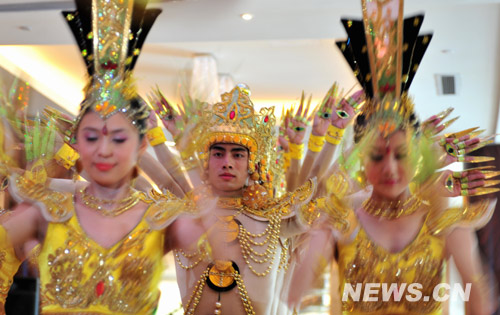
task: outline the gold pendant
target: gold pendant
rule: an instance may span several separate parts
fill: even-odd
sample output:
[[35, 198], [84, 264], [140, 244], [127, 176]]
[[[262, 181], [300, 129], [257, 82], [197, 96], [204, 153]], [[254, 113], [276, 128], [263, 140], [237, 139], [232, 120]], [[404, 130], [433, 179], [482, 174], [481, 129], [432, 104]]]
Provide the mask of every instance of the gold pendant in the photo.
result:
[[239, 269], [235, 262], [229, 261], [216, 261], [215, 264], [210, 264], [208, 275], [206, 279], [207, 285], [212, 289], [216, 291], [221, 292], [228, 291], [235, 287], [237, 283], [236, 284], [235, 275], [239, 273]]

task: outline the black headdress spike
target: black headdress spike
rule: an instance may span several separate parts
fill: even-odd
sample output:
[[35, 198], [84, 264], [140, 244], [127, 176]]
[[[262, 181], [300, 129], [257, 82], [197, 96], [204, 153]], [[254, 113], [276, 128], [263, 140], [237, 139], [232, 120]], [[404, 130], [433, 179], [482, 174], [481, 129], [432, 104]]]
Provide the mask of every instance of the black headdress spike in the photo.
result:
[[[413, 103], [407, 94], [416, 72], [431, 39], [432, 34], [418, 36], [424, 17], [422, 13], [403, 20], [403, 0], [362, 0], [363, 14], [363, 20], [342, 19], [342, 23], [348, 35], [347, 41], [338, 41], [337, 44], [364, 90], [367, 97], [367, 101], [362, 110], [364, 121], [368, 121], [371, 116], [375, 113], [379, 124], [379, 129], [384, 129], [384, 133], [388, 134], [397, 129], [397, 125], [404, 124], [409, 124], [413, 114]], [[388, 124], [387, 121], [393, 121], [396, 125]]]
[[[139, 126], [136, 121], [149, 115], [146, 103], [142, 101], [140, 107], [131, 108], [131, 100], [137, 99], [137, 92], [132, 75], [132, 71], [136, 63], [145, 40], [154, 22], [160, 13], [161, 9], [146, 9], [147, 0], [75, 0], [76, 10], [62, 12], [76, 40], [87, 68], [90, 79], [86, 89], [86, 97], [80, 112], [84, 113], [88, 107], [105, 119], [119, 111], [129, 117], [134, 125]], [[78, 116], [75, 126], [82, 117]], [[141, 133], [146, 131], [140, 129]]]

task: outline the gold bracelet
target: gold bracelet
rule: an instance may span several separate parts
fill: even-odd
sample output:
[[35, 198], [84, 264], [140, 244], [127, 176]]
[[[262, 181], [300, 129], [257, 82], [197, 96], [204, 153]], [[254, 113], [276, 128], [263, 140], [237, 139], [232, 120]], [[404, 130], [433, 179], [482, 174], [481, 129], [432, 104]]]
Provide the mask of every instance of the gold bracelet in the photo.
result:
[[301, 160], [302, 158], [304, 146], [303, 142], [302, 144], [300, 144], [290, 143], [289, 146], [290, 152], [290, 156], [292, 159]]
[[156, 127], [147, 131], [146, 136], [151, 146], [155, 146], [165, 142], [167, 140], [164, 134], [162, 129], [160, 127]]
[[345, 129], [340, 129], [333, 125], [330, 125], [328, 128], [326, 136], [326, 141], [334, 145], [338, 145], [341, 142]]
[[309, 150], [313, 152], [321, 152], [325, 142], [325, 136], [318, 136], [311, 134], [309, 138], [308, 147]]
[[58, 164], [62, 166], [67, 169], [69, 169], [76, 164], [76, 162], [79, 158], [80, 156], [78, 152], [69, 145], [66, 143], [64, 143], [55, 155], [54, 158]]

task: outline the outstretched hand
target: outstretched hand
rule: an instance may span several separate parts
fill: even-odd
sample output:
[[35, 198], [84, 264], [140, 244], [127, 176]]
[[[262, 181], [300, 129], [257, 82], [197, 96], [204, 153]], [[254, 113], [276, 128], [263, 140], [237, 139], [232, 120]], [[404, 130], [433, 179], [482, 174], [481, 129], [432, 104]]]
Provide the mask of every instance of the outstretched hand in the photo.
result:
[[492, 166], [483, 166], [454, 172], [447, 170], [441, 172], [438, 182], [438, 190], [443, 197], [474, 196], [492, 193], [498, 191], [498, 188], [493, 186], [498, 185], [500, 181], [496, 180], [489, 180], [499, 175], [500, 175], [500, 172], [494, 171]]
[[182, 115], [175, 110], [159, 90], [155, 90], [149, 97], [150, 103], [153, 107], [155, 112], [159, 117], [161, 121], [164, 126], [171, 134], [174, 139], [178, 137], [182, 132], [184, 123]]
[[352, 122], [359, 107], [358, 106], [363, 103], [364, 97], [364, 90], [359, 90], [349, 97], [342, 99], [336, 109], [331, 118], [331, 124], [340, 129], [344, 129]]
[[306, 105], [304, 99], [304, 93], [302, 93], [301, 101], [299, 106], [294, 116], [289, 118], [288, 123], [286, 126], [286, 133], [290, 142], [296, 144], [302, 144], [304, 140], [306, 127], [311, 123], [312, 116], [308, 117], [308, 113], [310, 108], [311, 102], [311, 97]]
[[335, 107], [335, 99], [330, 95], [327, 100], [318, 108], [314, 115], [313, 125], [312, 130], [312, 134], [316, 136], [325, 136], [329, 126], [330, 126], [334, 105]]

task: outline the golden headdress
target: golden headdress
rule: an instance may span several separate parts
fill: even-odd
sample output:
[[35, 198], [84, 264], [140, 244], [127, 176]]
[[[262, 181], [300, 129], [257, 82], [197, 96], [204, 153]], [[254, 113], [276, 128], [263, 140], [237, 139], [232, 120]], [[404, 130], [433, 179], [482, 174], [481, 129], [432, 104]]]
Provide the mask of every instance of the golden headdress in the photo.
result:
[[418, 35], [424, 18], [423, 14], [403, 19], [403, 0], [362, 0], [363, 20], [342, 19], [342, 23], [348, 34], [347, 40], [336, 42], [365, 92], [366, 102], [357, 118], [354, 128], [356, 146], [346, 156], [342, 155], [340, 161], [343, 168], [354, 178], [358, 178], [360, 167], [360, 158], [366, 147], [372, 143], [373, 137], [382, 134], [385, 138], [398, 130], [410, 130], [406, 134], [410, 146], [408, 154], [411, 163], [415, 168], [413, 176], [413, 181], [420, 182], [435, 171], [437, 158], [431, 149], [432, 141], [426, 137], [419, 137], [419, 124], [414, 111], [414, 104], [407, 92], [433, 34]]
[[[149, 111], [146, 103], [139, 98], [132, 76], [132, 72], [146, 37], [157, 16], [161, 13], [161, 9], [145, 9], [148, 0], [75, 0], [77, 10], [63, 12], [77, 42], [86, 65], [89, 76], [89, 82], [85, 90], [85, 99], [81, 105], [80, 113], [75, 122], [72, 132], [73, 137], [75, 129], [85, 112], [90, 109], [105, 119], [116, 113], [124, 113], [138, 129], [141, 134], [145, 133], [145, 127], [137, 122], [148, 117]], [[131, 101], [138, 102], [132, 106]]]
[[[416, 119], [413, 115], [413, 101], [406, 95], [408, 90], [433, 34], [418, 35], [424, 18], [423, 14], [403, 19], [403, 0], [362, 0], [363, 20], [342, 19], [342, 23], [348, 34], [348, 40], [336, 42], [367, 95], [367, 102], [361, 112], [360, 118], [369, 125], [377, 124], [377, 128], [386, 135], [399, 128], [411, 126]], [[365, 126], [368, 131], [371, 126]]]
[[268, 181], [267, 174], [269, 164], [274, 155], [270, 154], [273, 151], [276, 140], [273, 133], [273, 129], [276, 123], [276, 118], [274, 114], [274, 107], [262, 108], [259, 112], [255, 111], [254, 104], [250, 101], [249, 90], [236, 86], [232, 91], [221, 95], [221, 102], [214, 104], [211, 108], [204, 111], [202, 121], [203, 137], [201, 141], [201, 150], [200, 154], [205, 170], [208, 166], [208, 157], [210, 148], [213, 144], [220, 143], [232, 143], [241, 145], [245, 147], [249, 150], [249, 172], [254, 180]]

